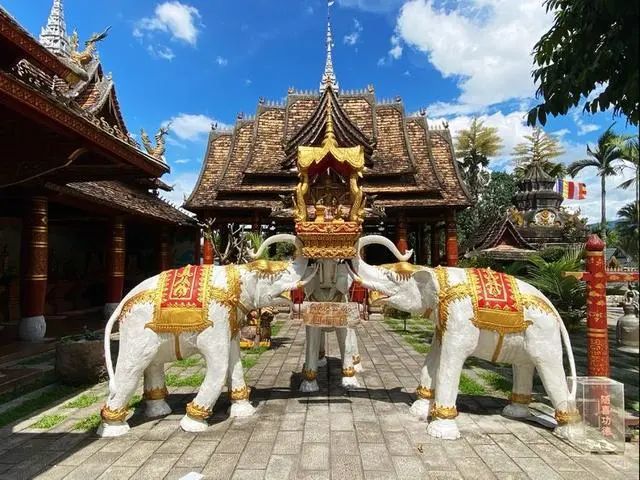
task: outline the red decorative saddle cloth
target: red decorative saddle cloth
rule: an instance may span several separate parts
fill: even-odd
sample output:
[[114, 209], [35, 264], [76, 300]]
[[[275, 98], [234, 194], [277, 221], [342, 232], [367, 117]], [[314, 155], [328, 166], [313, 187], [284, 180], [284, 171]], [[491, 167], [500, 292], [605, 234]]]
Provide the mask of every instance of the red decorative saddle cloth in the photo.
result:
[[528, 325], [524, 320], [524, 313], [521, 295], [515, 277], [488, 269], [477, 269], [473, 268], [467, 270], [468, 280], [470, 284], [470, 292], [473, 298], [473, 305], [477, 312], [474, 323], [480, 328], [492, 330], [502, 334], [519, 332], [525, 330]]
[[195, 266], [191, 264], [182, 268], [161, 272], [157, 288], [158, 295], [155, 306], [154, 320], [146, 326], [157, 332], [169, 332], [200, 331], [212, 324], [208, 319], [208, 297], [210, 276], [214, 266], [208, 265]]

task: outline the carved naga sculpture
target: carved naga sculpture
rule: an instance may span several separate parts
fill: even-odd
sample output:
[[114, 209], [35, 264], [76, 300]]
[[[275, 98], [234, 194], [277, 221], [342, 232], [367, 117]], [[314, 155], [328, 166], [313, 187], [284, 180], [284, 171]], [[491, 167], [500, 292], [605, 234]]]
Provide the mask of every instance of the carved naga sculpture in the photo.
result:
[[96, 44], [106, 38], [111, 27], [109, 26], [101, 34], [93, 34], [89, 39], [85, 41], [85, 48], [83, 51], [79, 51], [79, 38], [77, 32], [74, 31], [70, 39], [71, 50], [70, 54], [73, 61], [84, 67], [93, 60], [96, 49]]
[[165, 143], [167, 142], [165, 138], [169, 131], [170, 123], [169, 125], [160, 127], [158, 131], [155, 135], [155, 147], [152, 143], [148, 135], [144, 129], [141, 129], [141, 139], [144, 147], [148, 154], [154, 158], [162, 160], [166, 149]]

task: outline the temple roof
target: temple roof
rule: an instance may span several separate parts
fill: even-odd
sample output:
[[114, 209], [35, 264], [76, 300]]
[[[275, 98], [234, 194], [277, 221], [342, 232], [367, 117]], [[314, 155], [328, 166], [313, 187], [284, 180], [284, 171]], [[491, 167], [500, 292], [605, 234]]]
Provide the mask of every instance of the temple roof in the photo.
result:
[[535, 247], [526, 240], [519, 232], [517, 228], [507, 214], [495, 221], [485, 226], [478, 229], [466, 248], [470, 253], [470, 255], [484, 255], [499, 259], [510, 260], [523, 258], [535, 252]]
[[465, 207], [471, 203], [455, 160], [449, 128], [431, 128], [424, 114], [407, 115], [401, 99], [377, 100], [372, 86], [364, 90], [335, 92], [332, 87], [321, 92], [298, 92], [291, 89], [283, 103], [259, 101], [254, 117], [239, 116], [233, 129], [228, 131], [212, 130], [198, 181], [184, 207], [193, 211], [231, 209], [251, 211], [256, 209], [273, 210], [282, 205], [280, 195], [290, 195], [298, 181], [295, 160], [297, 147], [318, 145], [322, 142], [327, 122], [326, 108], [330, 105], [336, 138], [340, 147], [363, 146], [365, 153], [364, 190], [369, 196], [376, 195], [375, 205], [388, 208]]

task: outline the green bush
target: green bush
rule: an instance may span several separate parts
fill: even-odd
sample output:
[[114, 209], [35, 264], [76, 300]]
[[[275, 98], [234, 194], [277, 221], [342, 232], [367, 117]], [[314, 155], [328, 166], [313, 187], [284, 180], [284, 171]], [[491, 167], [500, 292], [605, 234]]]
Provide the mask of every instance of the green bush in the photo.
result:
[[586, 314], [586, 303], [585, 284], [572, 277], [564, 276], [565, 272], [581, 270], [581, 258], [582, 252], [576, 252], [566, 251], [559, 260], [548, 261], [536, 254], [530, 258], [530, 267], [525, 280], [545, 294], [557, 309], [568, 328], [575, 327]]

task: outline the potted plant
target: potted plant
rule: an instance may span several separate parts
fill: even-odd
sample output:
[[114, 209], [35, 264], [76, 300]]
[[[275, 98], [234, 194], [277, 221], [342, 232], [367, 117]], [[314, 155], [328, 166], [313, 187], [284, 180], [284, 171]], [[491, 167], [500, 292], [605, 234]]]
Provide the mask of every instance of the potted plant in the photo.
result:
[[103, 333], [98, 331], [90, 331], [85, 325], [83, 333], [66, 337], [62, 337], [56, 347], [56, 354], [55, 371], [58, 378], [64, 384], [73, 385], [94, 384], [104, 380], [107, 376], [103, 344]]

